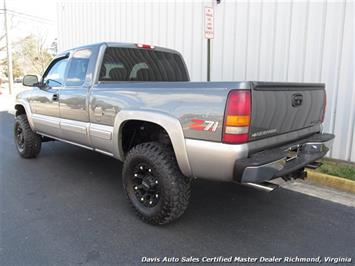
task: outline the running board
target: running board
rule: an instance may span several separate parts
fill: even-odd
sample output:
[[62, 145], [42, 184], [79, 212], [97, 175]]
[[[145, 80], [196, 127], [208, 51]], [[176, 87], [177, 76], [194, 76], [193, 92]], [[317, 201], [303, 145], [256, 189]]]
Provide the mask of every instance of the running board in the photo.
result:
[[267, 182], [263, 182], [261, 183], [242, 183], [242, 185], [254, 188], [258, 190], [264, 191], [267, 192], [271, 192], [280, 186], [277, 186], [279, 185], [273, 183]]

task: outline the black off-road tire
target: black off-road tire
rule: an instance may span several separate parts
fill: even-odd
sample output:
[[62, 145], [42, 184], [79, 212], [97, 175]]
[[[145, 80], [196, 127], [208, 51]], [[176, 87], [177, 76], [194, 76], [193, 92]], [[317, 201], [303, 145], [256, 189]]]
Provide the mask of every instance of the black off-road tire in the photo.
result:
[[[123, 185], [130, 203], [135, 210], [140, 219], [147, 223], [155, 225], [160, 225], [169, 223], [180, 217], [184, 212], [188, 205], [191, 192], [191, 179], [183, 175], [178, 167], [174, 153], [171, 147], [155, 142], [149, 142], [135, 146], [128, 152], [123, 168]], [[135, 176], [135, 168], [143, 169], [142, 164], [145, 168], [149, 168], [149, 173], [143, 175], [155, 183], [159, 184], [159, 189], [156, 188], [157, 192], [157, 200], [152, 199], [145, 205], [154, 204], [154, 206], [146, 206], [142, 203], [143, 199], [137, 196], [137, 187], [133, 184], [140, 181]]]
[[26, 158], [36, 158], [39, 153], [41, 149], [41, 136], [32, 131], [26, 116], [25, 114], [20, 114], [16, 118], [14, 129], [14, 134], [15, 142], [17, 150], [21, 157]]

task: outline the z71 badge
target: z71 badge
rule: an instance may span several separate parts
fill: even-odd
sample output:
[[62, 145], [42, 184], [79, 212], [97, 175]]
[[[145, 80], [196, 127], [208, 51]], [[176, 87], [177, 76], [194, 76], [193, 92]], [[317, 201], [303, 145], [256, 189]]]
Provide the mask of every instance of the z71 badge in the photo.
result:
[[218, 126], [219, 122], [217, 121], [213, 121], [196, 119], [192, 119], [191, 121], [190, 128], [191, 129], [199, 131], [208, 131], [215, 132]]

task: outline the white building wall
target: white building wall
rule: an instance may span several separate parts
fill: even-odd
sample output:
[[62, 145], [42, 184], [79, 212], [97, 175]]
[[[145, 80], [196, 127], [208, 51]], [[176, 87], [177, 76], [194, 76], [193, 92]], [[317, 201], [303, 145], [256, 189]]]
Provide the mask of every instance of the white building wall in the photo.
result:
[[59, 49], [63, 50], [83, 44], [104, 41], [113, 41], [145, 43], [172, 48], [181, 52], [185, 58], [192, 80], [206, 80], [206, 41], [203, 36], [203, 18], [204, 6], [214, 6], [215, 16], [215, 38], [212, 42], [212, 80], [250, 80], [312, 82], [326, 82], [328, 99], [325, 126], [325, 131], [337, 134], [330, 156], [338, 159], [355, 161], [355, 124], [354, 49], [354, 1], [234, 1], [222, 0], [219, 5], [211, 1], [113, 1], [92, 2], [87, 1], [57, 3]]

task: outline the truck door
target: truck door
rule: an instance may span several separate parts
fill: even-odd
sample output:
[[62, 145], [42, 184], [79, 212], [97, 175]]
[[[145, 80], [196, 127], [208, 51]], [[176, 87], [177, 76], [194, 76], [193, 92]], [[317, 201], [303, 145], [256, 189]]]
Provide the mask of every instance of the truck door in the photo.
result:
[[81, 145], [90, 146], [89, 127], [88, 93], [91, 85], [91, 78], [88, 72], [92, 52], [91, 49], [86, 48], [74, 51], [71, 56], [69, 62], [65, 82], [65, 86], [61, 89], [59, 97], [59, 105], [61, 121], [60, 120], [62, 138], [65, 140], [71, 141]]
[[36, 130], [42, 133], [57, 137], [60, 137], [60, 132], [59, 99], [59, 93], [64, 83], [64, 76], [68, 60], [67, 55], [53, 60], [45, 72], [43, 76], [42, 81], [43, 85], [39, 88], [35, 89], [31, 96], [29, 100], [33, 116], [33, 120]]

